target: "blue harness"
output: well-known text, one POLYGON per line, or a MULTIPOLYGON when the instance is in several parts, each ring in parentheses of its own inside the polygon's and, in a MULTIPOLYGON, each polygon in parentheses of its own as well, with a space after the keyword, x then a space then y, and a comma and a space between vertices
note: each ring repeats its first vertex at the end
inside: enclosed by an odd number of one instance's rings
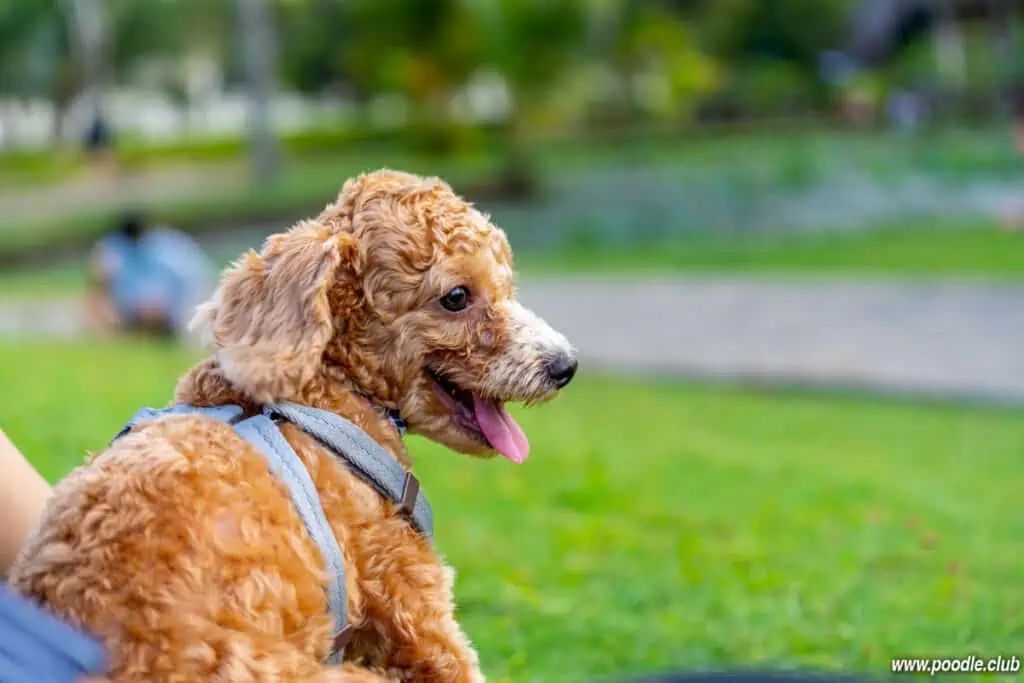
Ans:
MULTIPOLYGON (((163 409, 142 408, 114 439, 126 434, 137 424, 167 415, 184 414, 198 415, 230 424, 236 433, 264 455, 271 471, 287 485, 294 504, 309 534, 320 550, 332 579, 328 587, 328 604, 335 626, 328 663, 339 663, 352 633, 352 626, 348 622, 343 555, 320 503, 318 492, 304 464, 276 426, 279 421, 290 422, 316 438, 342 460, 349 470, 395 504, 395 512, 403 516, 420 532, 429 538, 433 537, 433 518, 430 506, 420 489, 419 481, 402 467, 387 451, 354 424, 328 411, 288 402, 280 402, 263 407, 262 413, 243 419, 243 408, 233 405, 202 407, 180 404, 163 409)), ((391 419, 403 435, 404 423, 394 414, 391 419)))

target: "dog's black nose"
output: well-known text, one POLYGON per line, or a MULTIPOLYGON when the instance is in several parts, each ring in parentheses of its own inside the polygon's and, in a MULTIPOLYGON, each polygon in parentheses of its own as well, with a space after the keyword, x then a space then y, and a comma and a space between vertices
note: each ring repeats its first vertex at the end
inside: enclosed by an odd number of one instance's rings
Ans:
POLYGON ((562 354, 547 363, 547 373, 551 380, 560 388, 564 387, 571 381, 575 374, 578 366, 575 356, 568 354, 562 354))

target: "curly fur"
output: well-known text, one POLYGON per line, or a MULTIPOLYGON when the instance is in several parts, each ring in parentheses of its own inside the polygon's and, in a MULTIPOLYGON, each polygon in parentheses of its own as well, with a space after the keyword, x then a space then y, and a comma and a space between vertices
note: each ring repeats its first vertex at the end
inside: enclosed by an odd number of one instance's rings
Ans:
MULTIPOLYGON (((344 555, 350 619, 356 630, 342 666, 325 667, 333 623, 326 605, 324 565, 282 483, 269 474, 264 457, 222 423, 195 416, 170 416, 142 424, 61 481, 39 527, 12 569, 12 585, 102 638, 113 654, 111 681, 165 683, 316 683, 370 681, 483 681, 477 656, 453 616, 452 575, 430 543, 393 512, 392 505, 343 467, 316 440, 289 424, 282 431, 308 468, 344 555)), ((208 324, 215 352, 180 379, 174 400, 199 405, 238 404, 252 411, 264 402, 286 399, 330 410, 355 422, 407 467, 412 465, 400 437, 386 418, 385 409, 399 409, 413 431, 467 453, 489 455, 489 448, 457 426, 440 398, 427 368, 482 396, 531 402, 543 401, 557 392, 542 368, 555 354, 573 353, 566 340, 515 302, 511 254, 504 234, 440 180, 381 170, 345 183, 337 201, 315 218, 268 239, 260 253, 249 252, 224 273, 219 289, 196 318, 208 324), (455 285, 472 291, 471 306, 456 314, 442 309, 438 299, 455 285)))

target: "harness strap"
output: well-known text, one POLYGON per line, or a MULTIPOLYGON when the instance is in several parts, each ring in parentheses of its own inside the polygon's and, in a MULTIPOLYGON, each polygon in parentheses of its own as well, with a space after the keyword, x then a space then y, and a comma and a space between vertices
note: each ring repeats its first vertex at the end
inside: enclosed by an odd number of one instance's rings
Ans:
POLYGON ((244 414, 241 407, 234 405, 229 405, 209 407, 200 407, 183 404, 176 404, 167 408, 162 409, 144 408, 139 409, 131 419, 114 438, 111 442, 115 441, 128 433, 140 422, 153 420, 163 416, 170 415, 197 414, 232 425, 244 414))
POLYGON ((265 457, 273 474, 283 480, 289 490, 293 502, 310 535, 320 550, 331 578, 328 584, 328 605, 334 619, 335 634, 328 663, 337 664, 341 662, 343 651, 351 632, 347 617, 347 601, 344 562, 342 552, 321 505, 315 485, 308 471, 293 449, 270 418, 265 415, 257 415, 234 425, 235 432, 260 451, 265 457))
POLYGON ((353 423, 331 412, 288 402, 281 402, 265 407, 264 415, 278 416, 296 425, 322 442, 331 450, 340 456, 351 471, 396 505, 398 513, 406 517, 414 527, 429 538, 433 536, 433 519, 432 510, 420 487, 418 479, 402 467, 392 455, 353 423))
MULTIPOLYGON (((331 578, 327 588, 328 607, 334 619, 335 627, 328 664, 340 663, 353 631, 347 617, 347 600, 343 554, 327 519, 311 476, 299 457, 274 423, 273 416, 289 421, 318 439, 346 464, 350 470, 396 504, 399 512, 423 533, 430 535, 433 529, 432 513, 415 477, 406 473, 390 454, 352 423, 332 413, 288 403, 266 407, 262 414, 242 420, 244 413, 241 407, 233 405, 206 407, 177 404, 163 409, 141 408, 110 443, 130 432, 139 423, 170 415, 198 415, 226 423, 265 457, 271 472, 285 483, 299 515, 311 538, 319 549, 331 578)), ((392 418, 401 434, 404 424, 392 418)))

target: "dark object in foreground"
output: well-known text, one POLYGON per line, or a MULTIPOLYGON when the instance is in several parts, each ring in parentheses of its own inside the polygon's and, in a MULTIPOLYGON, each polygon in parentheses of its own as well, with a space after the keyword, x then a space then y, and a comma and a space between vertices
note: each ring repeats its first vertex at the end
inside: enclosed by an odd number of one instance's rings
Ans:
POLYGON ((787 671, 721 671, 719 672, 678 672, 655 675, 629 681, 629 683, 869 683, 872 679, 862 676, 834 673, 818 673, 787 671))
POLYGON ((106 656, 101 646, 92 639, 0 585, 0 683, 75 683, 86 677, 104 674, 106 667, 106 656))

